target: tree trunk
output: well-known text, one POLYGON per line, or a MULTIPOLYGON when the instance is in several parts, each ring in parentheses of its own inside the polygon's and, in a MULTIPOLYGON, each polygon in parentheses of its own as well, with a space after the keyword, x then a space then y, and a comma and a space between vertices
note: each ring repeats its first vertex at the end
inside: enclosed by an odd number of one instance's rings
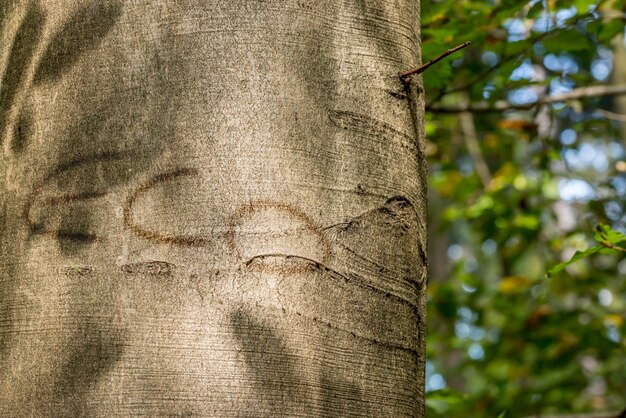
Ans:
POLYGON ((418 80, 404 87, 396 74, 419 64, 418 0, 239 0, 229 1, 79 0, 47 1, 3 0, 0 6, 0 129, 2 144, 0 172, 0 415, 111 416, 119 415, 298 416, 423 416, 425 263, 425 165, 422 147, 422 96, 418 80))

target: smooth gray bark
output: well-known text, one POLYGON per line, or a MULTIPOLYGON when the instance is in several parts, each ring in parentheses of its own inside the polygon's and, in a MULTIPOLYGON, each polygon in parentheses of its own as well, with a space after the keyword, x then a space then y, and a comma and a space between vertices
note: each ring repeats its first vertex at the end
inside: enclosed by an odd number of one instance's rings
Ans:
POLYGON ((0 240, 0 416, 76 416, 163 415, 250 416, 422 416, 425 315, 425 167, 422 128, 422 97, 418 81, 404 87, 396 74, 419 64, 418 0, 181 1, 4 0, 0 4, 0 240))

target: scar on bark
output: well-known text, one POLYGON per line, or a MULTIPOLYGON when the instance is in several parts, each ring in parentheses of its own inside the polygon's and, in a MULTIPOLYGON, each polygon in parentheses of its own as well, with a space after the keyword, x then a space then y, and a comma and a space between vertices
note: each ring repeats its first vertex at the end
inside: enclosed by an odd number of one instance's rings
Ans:
POLYGON ((391 301, 405 306, 413 311, 417 311, 417 305, 410 301, 372 284, 356 273, 350 273, 344 274, 318 261, 305 257, 293 255, 275 254, 268 254, 264 255, 258 255, 253 257, 244 264, 249 265, 254 265, 254 263, 267 258, 283 258, 286 262, 294 265, 291 269, 299 272, 308 271, 313 271, 322 273, 328 275, 332 280, 345 282, 366 290, 391 301))
POLYGON ((264 271, 289 274, 306 271, 309 267, 299 262, 280 262, 280 259, 295 261, 300 257, 295 254, 269 253, 256 255, 247 260, 243 261, 243 255, 236 235, 236 229, 259 212, 272 210, 276 211, 286 217, 296 221, 303 227, 303 233, 310 233, 317 238, 317 242, 321 248, 320 263, 327 263, 332 257, 332 250, 330 244, 322 232, 321 227, 307 214, 302 210, 294 205, 283 202, 268 200, 256 200, 240 207, 232 214, 228 223, 227 241, 230 247, 246 268, 264 271), (271 264, 266 262, 272 260, 271 264))
POLYGON ((404 91, 402 92, 395 91, 393 90, 390 89, 386 90, 387 93, 396 99, 401 100, 405 100, 409 97, 407 95, 404 91))
POLYGON ((396 129, 389 124, 368 116, 354 112, 341 110, 328 110, 327 113, 332 123, 339 128, 347 130, 351 130, 366 136, 376 136, 398 143, 402 146, 411 148, 414 152, 416 149, 416 142, 413 137, 396 129))
POLYGON ((22 153, 27 146, 29 141, 33 135, 34 129, 34 117, 32 111, 22 108, 17 117, 17 121, 13 129, 13 136, 10 145, 11 150, 16 154, 22 153))
MULTIPOLYGON (((387 272, 405 276, 408 272, 389 267, 381 260, 376 260, 373 253, 369 255, 363 254, 363 250, 369 248, 373 250, 383 249, 388 247, 381 247, 368 238, 372 236, 390 239, 406 239, 407 234, 415 234, 419 236, 417 219, 418 215, 415 208, 408 198, 402 196, 393 196, 385 201, 383 205, 365 211, 342 222, 327 226, 323 228, 324 233, 332 237, 333 244, 341 247, 380 273, 387 272), (363 244, 353 248, 349 243, 355 243, 354 239, 367 238, 365 247, 363 244)), ((406 247, 410 250, 407 256, 414 252, 413 256, 418 258, 420 267, 426 266, 426 253, 424 243, 418 239, 414 247, 406 247)), ((420 287, 423 281, 418 278, 408 280, 420 287)), ((399 254, 398 250, 391 250, 391 254, 399 254)))
POLYGON ((22 212, 22 218, 23 222, 30 230, 34 234, 47 236, 81 242, 89 243, 101 240, 103 238, 96 234, 88 232, 82 232, 63 229, 50 229, 32 219, 31 214, 33 208, 38 207, 45 208, 78 202, 91 200, 103 197, 109 193, 108 189, 56 196, 45 198, 38 202, 36 201, 48 184, 61 175, 72 169, 94 163, 114 161, 119 161, 125 156, 120 153, 108 152, 93 156, 76 159, 60 165, 48 175, 43 180, 38 186, 34 187, 32 191, 27 197, 22 212))
POLYGON ((176 267, 175 265, 164 261, 146 261, 140 262, 126 264, 121 266, 121 270, 125 273, 132 274, 146 274, 156 276, 169 276, 173 271, 176 267))
POLYGON ((165 244, 171 244, 189 247, 203 247, 209 244, 211 240, 210 237, 203 235, 170 235, 161 233, 157 231, 146 229, 137 224, 133 218, 133 207, 137 199, 153 188, 161 184, 169 182, 181 177, 192 177, 200 175, 198 170, 193 168, 182 168, 168 172, 159 174, 151 178, 145 183, 130 193, 126 200, 123 211, 123 217, 124 225, 140 237, 152 241, 165 244))
POLYGON ((93 273, 94 273, 95 269, 93 267, 83 266, 69 266, 64 268, 63 269, 62 271, 65 275, 70 276, 75 276, 82 277, 87 276, 93 273))
POLYGON ((320 327, 329 329, 349 335, 354 339, 362 341, 369 344, 391 350, 398 350, 406 353, 417 360, 420 356, 419 352, 415 348, 383 340, 362 335, 335 325, 328 321, 321 318, 308 316, 301 313, 302 312, 288 310, 283 307, 283 313, 292 313, 305 320, 313 323, 320 327))

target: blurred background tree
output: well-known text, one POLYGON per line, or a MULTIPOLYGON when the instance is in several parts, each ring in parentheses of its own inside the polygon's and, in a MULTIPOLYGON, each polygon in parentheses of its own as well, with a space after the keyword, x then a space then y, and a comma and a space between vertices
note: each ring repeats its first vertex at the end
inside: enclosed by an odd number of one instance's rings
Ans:
POLYGON ((427 394, 428 417, 465 417, 518 417, 625 410, 626 406, 626 255, 619 244, 626 227, 626 98, 625 1, 554 0, 422 0, 423 57, 425 61, 462 42, 471 41, 472 45, 436 64, 423 74, 427 98, 427 150, 430 160, 430 259, 427 394), (606 224, 604 233, 612 234, 617 250, 596 231, 602 250, 566 266, 548 278, 547 271, 594 245, 594 227, 606 224))

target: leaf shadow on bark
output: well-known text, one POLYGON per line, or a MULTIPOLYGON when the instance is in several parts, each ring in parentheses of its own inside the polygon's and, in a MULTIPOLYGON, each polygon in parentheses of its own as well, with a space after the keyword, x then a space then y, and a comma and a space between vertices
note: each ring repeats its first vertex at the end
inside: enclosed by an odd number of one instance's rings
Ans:
POLYGON ((109 1, 103 2, 89 2, 87 5, 78 10, 53 38, 38 65, 34 79, 35 85, 44 83, 57 81, 61 76, 72 68, 83 54, 96 48, 103 40, 122 14, 122 3, 109 1))

